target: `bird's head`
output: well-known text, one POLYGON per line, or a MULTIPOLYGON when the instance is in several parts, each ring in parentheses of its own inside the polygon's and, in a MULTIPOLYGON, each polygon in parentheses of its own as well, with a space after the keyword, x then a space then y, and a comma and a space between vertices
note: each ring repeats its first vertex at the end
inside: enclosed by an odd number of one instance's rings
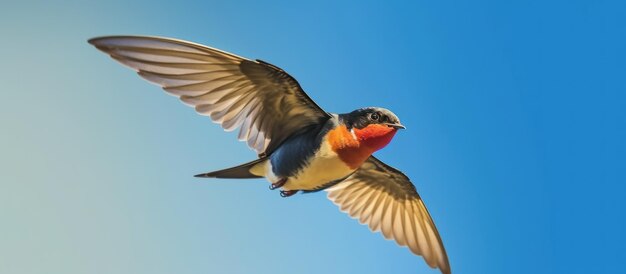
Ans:
POLYGON ((404 129, 405 127, 401 124, 399 119, 394 113, 387 109, 376 107, 367 107, 358 109, 346 114, 342 114, 342 118, 345 124, 350 128, 363 129, 371 125, 377 125, 389 127, 395 129, 404 129))
POLYGON ((362 145, 368 146, 376 150, 380 149, 389 143, 397 131, 397 130, 406 128, 400 123, 399 118, 392 112, 384 108, 372 107, 362 108, 346 114, 341 115, 341 119, 348 129, 353 132, 362 145))

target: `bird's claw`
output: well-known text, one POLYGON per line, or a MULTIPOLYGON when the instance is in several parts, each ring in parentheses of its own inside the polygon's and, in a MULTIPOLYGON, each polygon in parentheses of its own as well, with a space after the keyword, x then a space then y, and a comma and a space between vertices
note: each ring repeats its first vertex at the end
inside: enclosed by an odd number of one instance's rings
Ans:
POLYGON ((288 179, 284 178, 282 179, 281 179, 275 183, 272 183, 269 188, 270 190, 274 190, 283 186, 284 186, 287 180, 288 179))
POLYGON ((297 193, 299 191, 297 190, 281 190, 280 192, 280 196, 284 198, 287 197, 289 197, 297 193))

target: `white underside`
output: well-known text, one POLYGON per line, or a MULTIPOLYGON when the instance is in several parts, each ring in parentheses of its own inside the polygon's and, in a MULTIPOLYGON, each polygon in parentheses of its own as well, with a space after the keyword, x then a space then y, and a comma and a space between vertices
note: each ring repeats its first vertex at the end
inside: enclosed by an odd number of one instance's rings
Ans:
MULTIPOLYGON (((286 183, 283 187, 284 190, 313 190, 332 181, 346 177, 354 171, 347 166, 330 147, 329 143, 323 140, 320 150, 316 153, 311 162, 296 175, 288 178, 286 183)), ((274 183, 281 179, 274 175, 270 161, 266 161, 250 169, 252 173, 259 176, 263 176, 267 178, 269 182, 274 183)))

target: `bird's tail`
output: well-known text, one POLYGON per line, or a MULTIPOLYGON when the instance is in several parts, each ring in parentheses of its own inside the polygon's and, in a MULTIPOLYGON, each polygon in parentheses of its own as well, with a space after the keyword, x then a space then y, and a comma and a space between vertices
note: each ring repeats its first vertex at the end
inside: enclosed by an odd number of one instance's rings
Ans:
POLYGON ((221 170, 200 174, 195 175, 195 177, 206 178, 231 178, 235 179, 256 178, 262 178, 265 172, 265 165, 269 159, 266 157, 264 157, 238 166, 237 166, 221 170))

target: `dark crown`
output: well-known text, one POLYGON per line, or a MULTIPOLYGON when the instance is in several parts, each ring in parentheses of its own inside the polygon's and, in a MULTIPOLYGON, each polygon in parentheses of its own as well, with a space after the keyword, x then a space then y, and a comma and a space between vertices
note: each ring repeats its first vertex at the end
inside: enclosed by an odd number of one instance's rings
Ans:
POLYGON ((361 129, 371 124, 389 124, 400 125, 399 118, 392 112, 386 109, 377 107, 368 107, 366 108, 361 108, 353 111, 349 113, 339 115, 340 119, 349 129, 353 128, 357 128, 361 129))

